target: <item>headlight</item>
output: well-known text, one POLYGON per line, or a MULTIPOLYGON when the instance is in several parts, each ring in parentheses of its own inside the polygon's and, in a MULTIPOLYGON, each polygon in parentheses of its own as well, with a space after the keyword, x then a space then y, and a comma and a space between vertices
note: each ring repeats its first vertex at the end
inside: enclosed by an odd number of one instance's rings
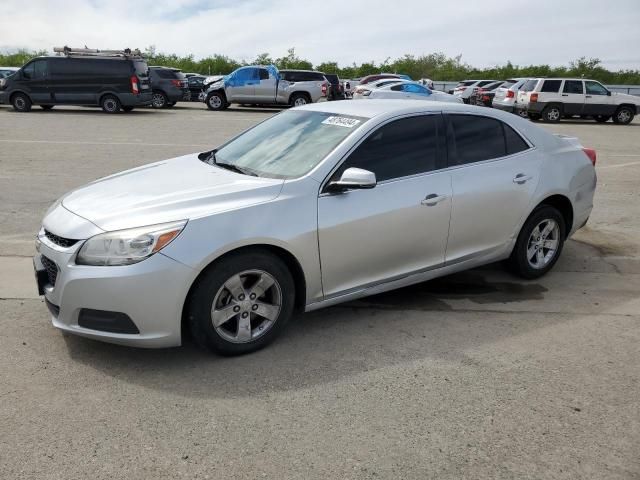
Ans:
POLYGON ((94 236, 86 241, 77 255, 76 263, 82 265, 109 266, 134 264, 147 258, 162 249, 178 236, 186 224, 187 220, 111 232, 94 236))

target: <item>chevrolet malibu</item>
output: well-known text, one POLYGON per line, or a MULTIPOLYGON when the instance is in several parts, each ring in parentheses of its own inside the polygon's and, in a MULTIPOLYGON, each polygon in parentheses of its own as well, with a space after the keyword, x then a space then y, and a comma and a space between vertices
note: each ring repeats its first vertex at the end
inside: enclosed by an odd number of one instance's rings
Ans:
POLYGON ((364 102, 332 102, 296 108, 275 115, 215 149, 143 166, 98 180, 63 196, 47 212, 36 242, 35 270, 39 289, 51 313, 53 325, 63 331, 103 341, 142 347, 178 346, 187 330, 199 345, 225 355, 246 353, 263 347, 280 334, 296 310, 310 311, 504 259, 515 273, 529 280, 547 273, 557 261, 566 239, 589 220, 596 183, 595 151, 583 148, 575 138, 555 136, 519 117, 502 112, 458 104, 404 100, 373 100, 364 102))

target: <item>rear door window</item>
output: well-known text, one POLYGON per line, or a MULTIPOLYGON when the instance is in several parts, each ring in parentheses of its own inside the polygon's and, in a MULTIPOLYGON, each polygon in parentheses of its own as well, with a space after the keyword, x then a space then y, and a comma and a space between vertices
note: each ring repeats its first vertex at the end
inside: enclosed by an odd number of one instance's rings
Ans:
POLYGON ((563 89, 563 93, 572 94, 584 94, 583 88, 583 84, 581 80, 566 80, 563 89))
POLYGON ((556 93, 559 91, 562 80, 544 80, 543 84, 540 90, 542 92, 552 93, 556 93))

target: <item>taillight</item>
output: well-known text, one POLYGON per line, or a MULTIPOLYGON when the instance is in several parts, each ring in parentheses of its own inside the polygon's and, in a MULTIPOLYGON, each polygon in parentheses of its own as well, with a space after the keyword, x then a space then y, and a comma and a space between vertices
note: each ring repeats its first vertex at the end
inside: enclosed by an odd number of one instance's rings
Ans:
POLYGON ((138 79, 136 75, 132 75, 130 79, 131 85, 131 92, 134 94, 139 94, 139 92, 138 79))
POLYGON ((322 87, 322 96, 326 96, 327 92, 327 84, 325 83, 323 83, 321 89, 322 87))
POLYGON ((588 156, 594 167, 596 163, 596 153, 595 149, 589 148, 582 148, 583 152, 588 156))
POLYGON ((176 87, 181 88, 182 86, 183 85, 181 80, 176 79, 172 79, 171 81, 170 79, 171 84, 176 87))
POLYGON ((507 90, 506 97, 507 98, 513 98, 515 95, 514 91, 510 90, 507 90))
POLYGON ((482 99, 485 101, 487 101, 491 98, 487 95, 483 95, 482 99))
POLYGON ((532 93, 530 96, 530 102, 533 103, 534 103, 538 101, 538 93, 532 93))

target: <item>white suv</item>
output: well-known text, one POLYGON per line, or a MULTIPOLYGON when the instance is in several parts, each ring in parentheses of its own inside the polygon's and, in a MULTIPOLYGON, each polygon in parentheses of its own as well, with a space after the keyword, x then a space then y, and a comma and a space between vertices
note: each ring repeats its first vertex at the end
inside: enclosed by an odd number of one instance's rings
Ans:
POLYGON ((563 118, 567 118, 576 115, 586 118, 591 117, 598 122, 605 122, 612 118, 614 123, 621 124, 629 124, 640 110, 640 97, 631 95, 611 92, 600 83, 594 80, 569 78, 539 78, 529 80, 518 93, 518 107, 525 108, 529 117, 533 120, 542 119, 547 122, 557 122, 563 118))

